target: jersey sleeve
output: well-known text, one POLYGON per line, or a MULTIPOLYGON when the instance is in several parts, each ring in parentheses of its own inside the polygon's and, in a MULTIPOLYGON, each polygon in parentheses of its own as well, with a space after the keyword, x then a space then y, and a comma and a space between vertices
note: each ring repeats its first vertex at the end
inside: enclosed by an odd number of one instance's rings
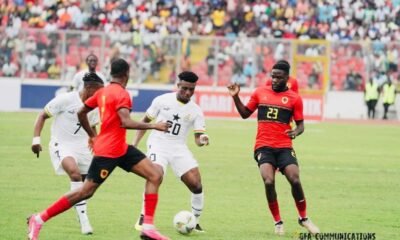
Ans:
POLYGON ((254 91, 250 98, 250 99, 246 106, 250 111, 254 112, 257 108, 259 103, 258 93, 257 89, 256 91, 254 91))
POLYGON ((73 77, 72 84, 73 89, 75 90, 79 90, 79 88, 82 83, 81 80, 82 82, 82 76, 81 72, 76 73, 73 77))
POLYGON ((303 113, 303 102, 301 97, 299 95, 298 97, 295 103, 294 102, 293 111, 293 118, 295 121, 299 121, 304 120, 303 113))
POLYGON ((160 111, 161 107, 161 102, 159 97, 156 97, 152 102, 149 108, 147 109, 146 114, 147 117, 153 120, 153 119, 157 118, 158 115, 160 111))
POLYGON ((203 112, 199 109, 194 120, 193 128, 195 133, 204 133, 206 130, 205 124, 205 120, 203 112))
POLYGON ((120 97, 118 98, 116 102, 115 109, 118 110, 122 108, 126 108, 130 110, 132 109, 132 101, 128 92, 126 91, 121 91, 120 97))
POLYGON ((98 103, 97 99, 100 93, 101 91, 102 93, 102 89, 97 91, 96 90, 95 94, 90 97, 85 101, 85 105, 90 108, 94 109, 94 108, 98 107, 98 103))
POLYGON ((66 107, 65 100, 65 93, 54 98, 49 102, 48 102, 44 108, 44 110, 47 114, 47 115, 51 117, 57 115, 65 110, 64 107, 65 105, 66 107))

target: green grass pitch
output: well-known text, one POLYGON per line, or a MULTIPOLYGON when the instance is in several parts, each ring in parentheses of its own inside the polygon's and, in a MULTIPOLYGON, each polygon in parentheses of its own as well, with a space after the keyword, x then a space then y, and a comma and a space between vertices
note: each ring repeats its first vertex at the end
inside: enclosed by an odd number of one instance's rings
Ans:
MULTIPOLYGON (((294 144, 301 168, 301 178, 307 200, 309 217, 320 227, 322 232, 374 232, 377 239, 400 239, 400 149, 399 145, 400 127, 393 125, 329 123, 306 124, 305 133, 296 139, 294 144)), ((306 232, 297 223, 297 214, 289 186, 284 177, 279 174, 276 181, 281 214, 285 223, 286 236, 278 237, 273 234, 273 222, 267 206, 262 181, 252 155, 256 124, 254 120, 215 120, 207 119, 208 133, 211 139, 211 146, 202 148, 194 147, 193 136, 189 137, 190 146, 200 165, 205 194, 205 207, 201 221, 206 233, 187 236, 179 235, 172 227, 173 216, 180 210, 190 210, 190 193, 169 170, 160 191, 160 199, 156 216, 156 224, 160 231, 173 239, 196 240, 221 239, 296 239, 298 232, 306 232)), ((47 145, 49 137, 50 122, 47 123, 42 135, 44 150, 38 160, 30 149, 34 121, 37 113, 0 113, 0 240, 26 239, 26 218, 29 214, 42 210, 69 189, 69 182, 66 176, 55 176, 50 162, 47 145)), ((91 236, 81 236, 74 210, 66 212, 45 224, 40 236, 42 240, 67 239, 76 240, 139 239, 139 234, 134 230, 133 226, 140 212, 144 179, 117 169, 89 202, 88 210, 95 233, 91 236)), ((132 130, 129 135, 129 142, 134 134, 132 130)), ((140 148, 145 151, 143 141, 140 148)))

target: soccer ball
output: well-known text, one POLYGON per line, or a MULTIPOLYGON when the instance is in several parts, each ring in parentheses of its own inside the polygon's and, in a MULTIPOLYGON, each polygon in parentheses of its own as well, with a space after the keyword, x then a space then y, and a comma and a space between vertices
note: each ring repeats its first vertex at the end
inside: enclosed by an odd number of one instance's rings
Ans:
POLYGON ((196 219, 193 213, 188 211, 179 211, 175 216, 173 220, 173 224, 175 229, 180 233, 186 235, 191 233, 192 231, 196 226, 196 219))

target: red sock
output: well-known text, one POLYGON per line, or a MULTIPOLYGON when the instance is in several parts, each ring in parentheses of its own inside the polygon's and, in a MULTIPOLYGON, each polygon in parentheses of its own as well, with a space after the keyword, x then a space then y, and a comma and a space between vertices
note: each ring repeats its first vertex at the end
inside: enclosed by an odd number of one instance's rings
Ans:
POLYGON ((304 199, 300 201, 295 201, 296 205, 299 215, 301 218, 305 218, 307 217, 306 210, 306 200, 304 199))
POLYGON ((275 222, 277 222, 281 221, 281 218, 279 210, 279 205, 277 200, 273 201, 275 202, 270 202, 268 203, 269 207, 270 210, 275 222))
POLYGON ((40 214, 41 219, 45 222, 49 220, 51 218, 67 210, 72 207, 72 206, 69 201, 65 196, 63 196, 55 202, 45 210, 42 212, 40 214))
POLYGON ((144 224, 149 224, 153 225, 154 220, 154 216, 156 208, 158 201, 158 194, 145 194, 144 197, 144 224))

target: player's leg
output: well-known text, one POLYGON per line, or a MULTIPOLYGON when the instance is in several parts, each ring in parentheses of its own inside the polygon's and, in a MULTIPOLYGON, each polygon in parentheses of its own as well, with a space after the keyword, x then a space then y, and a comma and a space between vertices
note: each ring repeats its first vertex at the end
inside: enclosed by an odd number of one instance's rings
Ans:
MULTIPOLYGON (((81 174, 81 172, 78 166, 76 159, 70 156, 67 156, 69 157, 65 157, 62 161, 61 164, 63 168, 68 175, 70 179, 71 192, 83 186, 83 178, 81 174)), ((87 215, 87 203, 84 199, 83 201, 79 202, 74 206, 81 226, 81 230, 82 234, 91 234, 93 233, 93 229, 89 221, 89 219, 87 215)))
MULTIPOLYGON (((151 149, 149 148, 148 156, 151 161, 154 165, 154 166, 163 176, 164 177, 166 173, 166 171, 168 164, 168 159, 172 156, 170 152, 161 149, 157 149, 155 144, 151 149)), ((145 197, 145 193, 143 193, 143 198, 141 212, 140 216, 136 222, 135 225, 135 229, 140 232, 143 230, 144 217, 145 207, 145 200, 144 202, 145 197)))
POLYGON ((203 232, 204 231, 200 226, 199 222, 200 218, 204 205, 204 196, 203 189, 201 181, 201 177, 200 172, 198 167, 194 167, 196 168, 191 169, 181 176, 181 178, 182 182, 186 185, 191 192, 192 193, 191 198, 191 202, 192 212, 196 218, 197 223, 196 226, 195 230, 199 232, 203 232))
POLYGON ((107 178, 110 175, 117 165, 116 160, 98 157, 94 157, 92 162, 88 171, 88 175, 84 182, 82 186, 74 191, 68 193, 64 195, 46 209, 41 212, 37 214, 32 215, 28 220, 28 240, 37 240, 41 228, 44 222, 45 222, 67 210, 79 202, 88 199, 93 196, 93 195, 98 188, 107 178))
POLYGON ((32 215, 28 218, 28 240, 37 240, 39 233, 44 222, 45 222, 69 209, 77 203, 83 200, 90 198, 95 192, 99 185, 91 180, 86 180, 83 185, 83 186, 76 190, 68 193, 64 195, 51 205, 40 213, 32 215))
POLYGON ((320 232, 319 228, 314 224, 310 220, 307 215, 306 208, 306 200, 304 194, 304 193, 300 180, 299 173, 299 169, 297 165, 295 164, 291 164, 287 166, 286 166, 284 170, 284 173, 291 186, 292 191, 292 195, 295 201, 296 207, 298 211, 299 217, 299 224, 307 229, 311 234, 315 234, 320 232))
POLYGON ((144 198, 144 210, 143 229, 141 235, 141 239, 148 239, 165 240, 169 238, 162 235, 155 229, 154 224, 154 217, 156 209, 158 202, 158 191, 159 187, 162 182, 163 174, 150 159, 145 156, 141 151, 137 149, 130 145, 127 152, 121 159, 119 166, 125 170, 132 172, 146 179, 144 198))
POLYGON ((263 163, 265 164, 261 164, 259 168, 262 179, 263 179, 268 206, 273 217, 275 225, 275 233, 279 235, 284 235, 283 222, 280 215, 279 204, 277 199, 277 195, 275 187, 275 174, 276 168, 272 165, 269 163, 263 163))

